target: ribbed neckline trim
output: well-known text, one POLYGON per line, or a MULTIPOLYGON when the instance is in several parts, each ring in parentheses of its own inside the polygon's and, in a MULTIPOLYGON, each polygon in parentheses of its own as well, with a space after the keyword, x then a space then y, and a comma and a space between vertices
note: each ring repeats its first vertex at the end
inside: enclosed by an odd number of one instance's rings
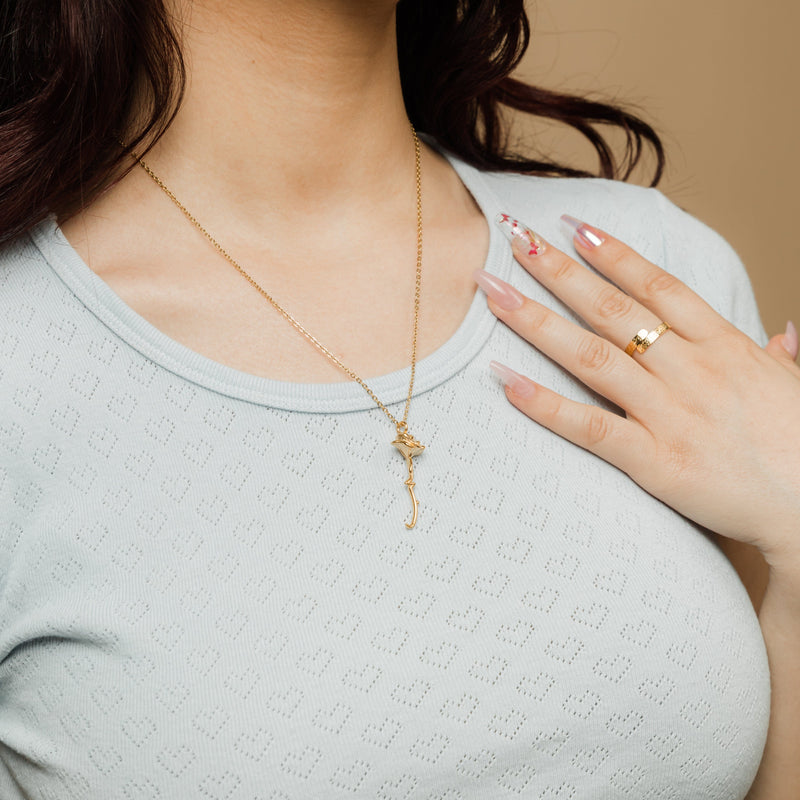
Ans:
MULTIPOLYGON (((264 406, 301 412, 344 413, 375 408, 375 404, 355 382, 322 383, 299 383, 278 381, 246 373, 224 365, 195 352, 165 335, 127 305, 86 264, 65 238, 53 217, 31 230, 31 239, 57 275, 86 308, 132 348, 174 374, 217 393, 264 406)), ((497 318, 488 310, 483 294, 478 292, 458 329, 441 347, 417 363, 414 397, 428 391, 454 376, 477 355, 488 339, 497 318)), ((490 240, 485 269, 503 278, 509 278, 513 258, 510 250, 493 220, 504 209, 480 172, 432 142, 448 160, 490 224, 490 240)), ((407 395, 410 367, 365 380, 386 406, 404 401, 407 395)))

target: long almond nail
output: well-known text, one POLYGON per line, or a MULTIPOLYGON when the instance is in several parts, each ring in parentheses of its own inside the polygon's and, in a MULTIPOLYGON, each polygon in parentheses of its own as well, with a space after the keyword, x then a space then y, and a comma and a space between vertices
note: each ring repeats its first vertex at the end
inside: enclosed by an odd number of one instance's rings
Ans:
POLYGON ((521 397, 527 398, 532 396, 536 391, 537 387, 535 383, 526 377, 516 372, 507 366, 495 361, 491 361, 489 366, 492 370, 513 393, 521 397))
POLYGON ((506 237, 519 252, 531 256, 539 255, 544 251, 546 246, 544 240, 530 228, 507 214, 501 213, 496 216, 495 222, 506 237))
POLYGON ((501 308, 508 311, 516 310, 522 306, 524 301, 524 296, 508 283, 482 269, 478 269, 473 273, 473 277, 476 282, 485 293, 492 300, 501 308))
POLYGON ((604 240, 598 231, 580 220, 565 214, 561 216, 561 220, 569 226, 574 232, 579 241, 587 248, 593 248, 602 244, 604 240))

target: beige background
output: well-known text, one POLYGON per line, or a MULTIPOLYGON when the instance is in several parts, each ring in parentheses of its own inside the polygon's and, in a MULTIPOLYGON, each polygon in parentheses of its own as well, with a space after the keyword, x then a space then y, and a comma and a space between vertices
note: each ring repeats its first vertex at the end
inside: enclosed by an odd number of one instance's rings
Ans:
MULTIPOLYGON (((800 157, 795 143, 800 122, 800 52, 796 33, 800 26, 800 4, 781 0, 763 0, 757 6, 743 0, 528 0, 533 32, 532 45, 518 74, 529 81, 635 105, 656 126, 668 149, 668 171, 660 187, 671 199, 718 230, 732 243, 748 267, 768 333, 783 332, 787 318, 800 324, 800 201, 800 157)), ((523 132, 550 147, 592 166, 591 156, 577 140, 561 133, 526 126, 523 132)))

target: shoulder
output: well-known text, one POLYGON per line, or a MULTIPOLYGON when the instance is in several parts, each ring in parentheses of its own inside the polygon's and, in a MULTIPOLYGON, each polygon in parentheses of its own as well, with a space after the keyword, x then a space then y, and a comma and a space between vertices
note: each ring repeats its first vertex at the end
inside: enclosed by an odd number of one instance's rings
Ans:
POLYGON ((76 325, 74 318, 76 311, 68 301, 69 292, 52 267, 39 244, 45 244, 54 236, 55 226, 51 222, 0 246, 0 381, 7 395, 9 389, 30 379, 29 369, 34 361, 33 352, 45 348, 56 348, 70 343, 74 337, 76 325))
POLYGON ((9 242, 0 245, 0 326, 7 326, 10 322, 9 313, 21 303, 27 304, 42 299, 42 291, 46 294, 50 293, 46 287, 53 282, 55 277, 46 257, 35 241, 51 237, 52 221, 39 226, 29 233, 23 234, 9 242))
POLYGON ((42 288, 41 284, 45 273, 46 263, 28 235, 23 235, 0 246, 0 363, 12 354, 10 350, 12 344, 22 334, 29 330, 29 325, 36 313, 36 300, 42 288))
POLYGON ((600 227, 623 241, 645 257, 680 278, 721 314, 762 345, 766 341, 747 272, 736 252, 718 233, 673 203, 658 190, 604 179, 550 178, 484 171, 482 178, 503 207, 558 246, 570 250, 569 234, 559 229, 558 218, 565 213, 600 227))
POLYGON ((663 262, 669 260, 673 238, 683 237, 696 247, 725 254, 726 261, 736 259, 735 253, 717 233, 667 199, 660 191, 618 181, 594 178, 560 178, 529 176, 512 173, 483 172, 483 179, 501 202, 533 218, 523 220, 535 227, 538 218, 541 224, 566 213, 604 229, 621 239, 647 257, 663 262))
POLYGON ((644 205, 652 204, 656 195, 661 194, 655 190, 632 184, 598 178, 565 178, 536 176, 510 172, 496 172, 486 171, 481 173, 485 181, 496 194, 509 200, 544 208, 561 204, 580 204, 586 208, 604 209, 621 213, 635 213, 644 205))

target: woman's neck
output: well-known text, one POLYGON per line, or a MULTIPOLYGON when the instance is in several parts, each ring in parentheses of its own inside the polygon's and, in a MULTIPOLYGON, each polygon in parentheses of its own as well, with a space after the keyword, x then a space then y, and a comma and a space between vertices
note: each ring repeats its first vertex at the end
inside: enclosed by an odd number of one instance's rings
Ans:
MULTIPOLYGON (((190 78, 184 103, 174 123, 146 159, 173 192, 258 282, 350 366, 366 378, 407 366, 413 319, 417 233, 414 149, 402 98, 395 43, 394 0, 172 0, 185 11, 180 30, 190 78)), ((344 380, 347 376, 319 353, 235 273, 170 203, 141 169, 134 169, 77 216, 63 222, 62 230, 85 261, 134 310, 173 339, 221 363, 275 379, 307 382, 344 380)), ((449 163, 434 150, 423 148, 424 284, 420 316, 419 359, 431 352, 455 332, 474 296, 473 270, 483 264, 489 240, 485 220, 449 163)))
POLYGON ((394 3, 383 0, 179 0, 179 25, 189 74, 185 100, 173 124, 148 158, 155 170, 192 193, 192 203, 199 215, 213 204, 215 219, 223 223, 279 226, 300 209, 324 226, 326 217, 364 212, 398 194, 398 205, 407 208, 413 165, 413 149, 402 97, 396 49, 394 3))

